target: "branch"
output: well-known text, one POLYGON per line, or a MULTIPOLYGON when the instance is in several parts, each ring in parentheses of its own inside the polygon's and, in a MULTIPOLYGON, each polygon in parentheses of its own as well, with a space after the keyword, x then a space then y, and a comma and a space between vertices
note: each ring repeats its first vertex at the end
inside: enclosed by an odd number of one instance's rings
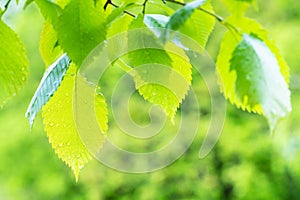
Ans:
POLYGON ((142 4, 143 8, 142 12, 144 16, 146 9, 146 5, 148 1, 149 0, 144 0, 144 3, 142 4))
MULTIPOLYGON (((109 4, 116 8, 119 8, 119 6, 115 4, 110 0, 107 0, 103 8, 104 8, 105 11, 106 9, 109 4)), ((136 16, 128 11, 124 10, 123 12, 126 14, 127 14, 135 18, 136 16)))

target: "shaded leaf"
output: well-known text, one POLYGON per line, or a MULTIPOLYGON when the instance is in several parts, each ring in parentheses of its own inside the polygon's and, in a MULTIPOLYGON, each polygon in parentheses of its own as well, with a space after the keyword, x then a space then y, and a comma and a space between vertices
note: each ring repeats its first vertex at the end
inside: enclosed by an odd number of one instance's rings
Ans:
POLYGON ((49 21, 46 21, 44 24, 41 35, 40 40, 40 47, 39 49, 44 62, 46 66, 48 66, 52 63, 56 61, 63 53, 63 52, 60 46, 56 44, 58 43, 57 37, 57 34, 52 25, 49 21))
POLYGON ((66 54, 62 55, 57 61, 50 66, 48 68, 44 74, 42 79, 29 105, 25 115, 29 122, 30 126, 32 126, 34 120, 36 115, 42 107, 42 106, 46 104, 57 89, 59 87, 70 64, 70 60, 66 54))

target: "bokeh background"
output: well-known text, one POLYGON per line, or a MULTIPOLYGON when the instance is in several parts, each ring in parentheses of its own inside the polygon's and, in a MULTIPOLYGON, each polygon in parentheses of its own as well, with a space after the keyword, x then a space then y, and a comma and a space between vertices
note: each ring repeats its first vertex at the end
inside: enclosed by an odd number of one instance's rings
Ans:
MULTIPOLYGON (((42 119, 40 113, 31 132, 28 123, 24 116, 26 109, 44 71, 45 67, 39 53, 39 37, 43 23, 43 18, 34 4, 30 5, 26 10, 22 10, 22 0, 19 6, 12 4, 3 19, 19 34, 29 53, 30 65, 30 78, 24 89, 0 110, 0 199, 93 199, 222 199, 299 199, 300 195, 300 92, 300 45, 299 41, 300 29, 300 0, 257 0, 259 9, 250 9, 247 15, 258 20, 269 30, 272 38, 276 41, 291 69, 291 83, 293 112, 285 119, 281 121, 274 135, 270 135, 267 123, 263 117, 243 112, 228 104, 225 124, 221 137, 213 151, 204 159, 198 159, 199 148, 203 140, 203 134, 198 134, 188 151, 178 160, 170 166, 156 172, 144 174, 132 174, 124 173, 108 168, 94 160, 88 163, 81 173, 77 184, 71 171, 55 154, 48 142, 46 134, 43 129, 42 119)), ((208 45, 208 50, 214 59, 217 55, 219 44, 225 31, 218 23, 208 45)), ((229 15, 227 11, 218 0, 212 0, 217 12, 225 16, 229 15)), ((133 106, 132 117, 142 123, 145 116, 136 111, 133 106)), ((202 109, 203 113, 209 112, 209 103, 204 103, 202 109)), ((204 124, 209 122, 210 115, 203 114, 202 118, 204 124)), ((202 101, 209 102, 209 96, 204 95, 202 101)), ((200 84, 196 87, 200 91, 204 90, 200 84)), ((198 83, 198 77, 194 77, 194 84, 198 83)), ((111 125, 110 129, 119 131, 111 125)))

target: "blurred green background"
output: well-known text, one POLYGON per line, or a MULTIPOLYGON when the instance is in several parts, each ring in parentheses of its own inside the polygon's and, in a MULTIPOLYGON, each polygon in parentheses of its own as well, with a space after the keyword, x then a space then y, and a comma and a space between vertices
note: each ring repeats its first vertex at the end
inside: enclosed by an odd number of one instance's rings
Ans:
MULTIPOLYGON (((267 123, 263 117, 243 112, 228 104, 226 120, 221 138, 212 152, 204 159, 198 159, 199 148, 202 142, 203 135, 199 134, 187 152, 178 160, 170 166, 156 172, 144 174, 127 174, 106 167, 94 160, 89 163, 81 172, 79 182, 76 183, 73 175, 69 168, 56 156, 49 143, 43 128, 41 114, 37 117, 32 132, 24 116, 27 106, 43 74, 45 68, 38 50, 39 37, 43 23, 43 19, 35 5, 30 5, 25 11, 20 7, 12 6, 5 16, 5 21, 19 34, 29 53, 30 65, 30 78, 26 86, 22 91, 0 110, 0 199, 108 199, 273 199, 300 199, 300 125, 298 121, 300 116, 300 45, 299 41, 300 29, 300 0, 258 0, 259 10, 252 9, 247 14, 263 24, 270 32, 271 37, 276 41, 291 69, 291 83, 293 111, 287 118, 281 121, 275 134, 270 136, 267 123)), ((209 51, 214 59, 225 29, 218 24, 208 46, 209 51)), ((219 1, 215 0, 214 4, 218 13, 226 16, 227 12, 219 1)), ((209 115, 203 117, 204 124, 209 121, 209 115)), ((197 77, 194 77, 194 84, 197 84, 197 77)), ((200 83, 196 88, 202 90, 200 83)), ((138 120, 141 116, 132 116, 138 120)), ((118 131, 113 126, 109 128, 118 131)))

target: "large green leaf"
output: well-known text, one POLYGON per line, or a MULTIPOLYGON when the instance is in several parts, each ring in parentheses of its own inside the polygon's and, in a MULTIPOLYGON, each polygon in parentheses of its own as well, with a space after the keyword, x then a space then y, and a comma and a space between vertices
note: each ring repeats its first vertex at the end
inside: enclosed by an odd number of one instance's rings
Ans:
MULTIPOLYGON (((166 52, 152 32, 144 30, 145 31, 135 32, 135 34, 130 34, 128 38, 128 43, 131 48, 137 48, 139 49, 129 53, 129 60, 128 64, 133 67, 133 74, 137 89, 144 98, 146 100, 153 104, 158 104, 165 110, 167 115, 172 119, 173 119, 180 104, 188 91, 191 80, 191 66, 186 57, 182 58, 182 57, 173 53, 166 52), (149 48, 150 45, 153 48, 149 48)), ((142 16, 140 16, 130 24, 130 30, 131 30, 137 27, 144 27, 142 16)), ((170 49, 176 50, 180 52, 180 50, 176 45, 168 44, 173 46, 170 49)), ((183 51, 180 55, 185 55, 183 51)))
POLYGON ((82 62, 90 52, 92 50, 100 43, 105 39, 106 33, 105 14, 103 9, 103 5, 99 2, 96 7, 93 0, 87 0, 83 2, 80 0, 73 0, 64 8, 61 15, 60 14, 57 30, 58 39, 59 43, 64 50, 77 65, 79 67, 82 62))
POLYGON ((1 19, 0 21, 0 38, 1 42, 0 49, 0 86, 1 90, 0 95, 0 108, 7 100, 7 99, 17 94, 19 90, 23 87, 27 80, 29 73, 28 67, 29 63, 25 49, 24 45, 14 31, 7 26, 1 19))
POLYGON ((272 131, 273 130, 279 118, 286 116, 291 111, 290 92, 284 78, 280 72, 280 68, 276 58, 263 41, 251 35, 244 34, 243 39, 236 48, 233 53, 230 63, 230 70, 235 72, 237 77, 235 83, 236 100, 242 105, 247 105, 252 110, 261 109, 268 120, 272 131))
MULTIPOLYGON (((260 114, 266 114, 261 106, 254 106, 247 103, 241 102, 237 96, 235 90, 235 84, 238 76, 235 72, 230 70, 230 61, 232 57, 233 52, 240 42, 241 42, 242 38, 232 30, 231 32, 228 31, 225 35, 222 42, 216 64, 217 70, 218 81, 220 85, 221 90, 224 94, 226 98, 230 100, 230 102, 238 107, 250 112, 254 112, 260 114)), ((229 18, 228 17, 227 22, 232 24, 239 28, 240 31, 249 35, 252 33, 258 36, 265 44, 268 49, 269 49, 276 59, 281 73, 284 78, 286 83, 290 82, 289 81, 289 69, 286 63, 279 53, 279 52, 273 41, 269 39, 267 31, 261 27, 262 26, 255 21, 247 18, 233 16, 229 18)), ((272 130, 273 126, 270 121, 271 128, 272 130)))
MULTIPOLYGON (((59 158, 63 160, 73 171, 77 180, 78 180, 79 170, 92 158, 91 155, 84 145, 79 134, 75 123, 73 107, 73 98, 76 74, 77 67, 73 64, 71 64, 61 85, 47 104, 43 108, 43 122, 45 126, 45 130, 49 138, 49 141, 59 158)), ((95 97, 95 106, 97 118, 102 131, 105 133, 107 129, 107 110, 105 101, 103 96, 96 94, 95 97)), ((102 145, 105 140, 105 134, 98 134, 99 138, 94 138, 94 140, 102 143, 98 145, 102 145)), ((85 90, 89 90, 89 84, 83 79, 77 84, 84 84, 86 88, 85 90)))
POLYGON ((36 115, 42 107, 42 106, 46 104, 57 89, 59 87, 70 64, 70 60, 68 56, 64 54, 63 56, 62 56, 46 70, 40 83, 29 105, 25 115, 28 119, 31 127, 32 125, 36 115))

